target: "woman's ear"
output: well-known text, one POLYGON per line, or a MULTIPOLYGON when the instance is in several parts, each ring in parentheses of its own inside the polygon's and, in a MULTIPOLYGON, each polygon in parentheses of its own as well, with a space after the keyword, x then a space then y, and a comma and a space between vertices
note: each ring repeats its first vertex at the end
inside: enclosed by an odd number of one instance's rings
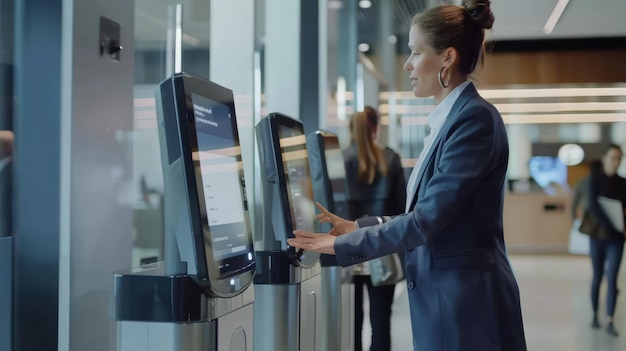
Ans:
POLYGON ((443 61, 443 65, 444 64, 448 66, 457 64, 456 63, 458 58, 458 53, 456 49, 452 47, 447 47, 442 54, 443 61))

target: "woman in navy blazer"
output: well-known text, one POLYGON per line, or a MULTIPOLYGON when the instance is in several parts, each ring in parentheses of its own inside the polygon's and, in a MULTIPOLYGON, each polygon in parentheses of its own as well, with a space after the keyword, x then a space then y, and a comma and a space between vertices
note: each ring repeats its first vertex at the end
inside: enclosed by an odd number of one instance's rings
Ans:
POLYGON ((506 254, 503 232, 503 198, 509 151, 506 130, 499 112, 479 95, 467 77, 482 60, 484 29, 491 29, 494 19, 488 0, 463 0, 462 6, 445 5, 427 9, 413 18, 409 36, 410 55, 405 65, 409 74, 414 94, 418 97, 434 96, 438 106, 429 117, 431 133, 425 141, 425 148, 408 182, 406 213, 392 218, 365 218, 355 222, 343 220, 323 209, 318 219, 335 224, 329 235, 295 231, 288 244, 296 247, 336 255, 339 264, 346 266, 395 252, 406 251, 406 277, 410 306, 414 349, 421 351, 526 351, 526 346, 521 314, 519 290, 506 254))

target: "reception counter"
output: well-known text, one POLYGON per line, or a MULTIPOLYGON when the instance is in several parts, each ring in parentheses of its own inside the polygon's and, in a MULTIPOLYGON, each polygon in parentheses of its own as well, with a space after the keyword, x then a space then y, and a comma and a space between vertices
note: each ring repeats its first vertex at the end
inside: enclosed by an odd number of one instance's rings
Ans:
POLYGON ((549 195, 540 192, 512 193, 507 192, 505 196, 504 209, 504 233, 508 252, 533 253, 568 253, 569 236, 572 223, 571 212, 571 194, 555 195, 549 195))

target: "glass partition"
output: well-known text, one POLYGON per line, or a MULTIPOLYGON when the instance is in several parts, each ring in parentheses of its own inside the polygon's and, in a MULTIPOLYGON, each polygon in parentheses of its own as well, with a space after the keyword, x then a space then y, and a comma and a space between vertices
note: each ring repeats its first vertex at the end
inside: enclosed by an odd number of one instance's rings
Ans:
POLYGON ((13 49, 14 33, 13 27, 14 17, 14 0, 0 0, 0 237, 12 236, 13 232, 12 224, 13 220, 12 201, 13 179, 13 146, 14 142, 13 123, 13 107, 14 95, 13 91, 14 53, 13 49))
POLYGON ((134 101, 134 126, 132 139, 133 159, 133 256, 132 263, 134 267, 153 262, 164 260, 163 177, 161 167, 154 94, 157 84, 178 70, 209 79, 210 0, 159 0, 135 0, 135 78, 134 101))
MULTIPOLYGON (((258 117, 264 110, 262 75, 264 44, 263 32, 264 1, 233 2, 229 0, 135 0, 135 77, 134 100, 134 126, 132 138, 133 160, 133 267, 164 260, 163 178, 161 167, 154 94, 157 84, 177 72, 184 72, 207 79, 233 90, 239 130, 241 136, 246 177, 252 178, 253 149, 252 130, 254 126, 253 114, 258 117), (212 41, 220 51, 210 51, 212 41)), ((254 194, 254 182, 248 179, 248 194, 254 194)))

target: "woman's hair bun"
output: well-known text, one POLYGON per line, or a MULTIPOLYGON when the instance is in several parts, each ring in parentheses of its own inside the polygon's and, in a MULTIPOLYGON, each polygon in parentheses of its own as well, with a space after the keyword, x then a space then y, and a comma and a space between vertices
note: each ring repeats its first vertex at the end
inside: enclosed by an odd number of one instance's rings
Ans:
POLYGON ((490 8, 490 0, 463 0, 462 5, 468 12, 471 18, 475 21, 477 25, 484 29, 491 29, 493 25, 494 21, 494 16, 490 8))

